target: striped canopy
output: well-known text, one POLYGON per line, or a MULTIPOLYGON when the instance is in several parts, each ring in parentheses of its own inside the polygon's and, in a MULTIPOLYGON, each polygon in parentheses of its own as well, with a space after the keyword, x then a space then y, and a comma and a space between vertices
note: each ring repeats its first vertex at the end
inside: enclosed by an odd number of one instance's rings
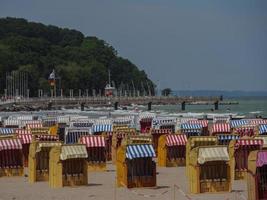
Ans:
POLYGON ((71 122, 70 127, 92 127, 93 125, 93 123, 92 122, 88 122, 84 121, 85 122, 71 122))
POLYGON ((87 148, 88 147, 105 147, 105 137, 103 136, 82 136, 80 139, 81 144, 85 144, 87 148))
POLYGON ((51 147, 60 146, 63 144, 61 142, 57 141, 41 141, 43 142, 39 142, 37 148, 36 147, 36 152, 40 152, 42 147, 46 147, 44 148, 48 147, 51 147))
POLYGON ((112 124, 112 119, 106 118, 100 118, 102 117, 95 119, 93 120, 94 124, 99 124, 97 125, 106 124, 112 124))
POLYGON ((130 125, 134 123, 134 117, 132 116, 126 116, 124 117, 118 117, 113 119, 113 124, 120 125, 127 124, 125 125, 130 125))
POLYGON ((20 120, 12 119, 8 119, 4 120, 4 124, 3 122, 4 126, 20 126, 21 122, 20 120))
POLYGON ((88 120, 88 116, 76 115, 69 115, 70 122, 71 121, 84 121, 88 120))
POLYGON ((41 147, 39 148, 43 147, 47 147, 60 146, 62 145, 62 143, 58 141, 42 141, 38 143, 38 147, 41 147))
POLYGON ((226 141, 233 140, 237 140, 241 137, 238 135, 233 135, 223 134, 219 134, 221 135, 217 135, 219 141, 226 141))
POLYGON ((242 137, 245 136, 249 136, 250 137, 254 135, 254 128, 252 127, 240 127, 238 128, 234 131, 238 132, 236 133, 242 137))
POLYGON ((193 124, 199 124, 203 127, 207 127, 208 125, 208 120, 191 120, 186 123, 193 124))
POLYGON ((43 127, 42 123, 29 123, 27 124, 26 125, 26 129, 38 128, 42 128, 43 127))
POLYGON ((235 148, 237 149, 241 146, 248 146, 257 145, 262 146, 263 144, 263 140, 261 139, 240 139, 236 141, 235 148))
POLYGON ((140 118, 140 123, 152 123, 153 118, 142 118, 141 120, 140 118))
POLYGON ((150 136, 144 135, 130 135, 127 139, 132 142, 132 145, 136 140, 137 142, 138 143, 150 143, 152 142, 152 138, 150 136))
POLYGON ((213 123, 228 123, 230 120, 230 116, 213 116, 213 123))
POLYGON ((215 123, 214 125, 213 123, 212 132, 213 133, 229 133, 231 131, 230 126, 230 124, 228 123, 215 123))
POLYGON ((19 140, 20 138, 21 144, 30 144, 32 141, 32 134, 18 134, 17 137, 19 140))
POLYGON ((174 118, 169 118, 165 117, 167 118, 154 118, 152 121, 152 126, 156 126, 167 125, 175 125, 176 123, 176 119, 174 118))
POLYGON ((49 127, 53 126, 57 124, 57 118, 55 117, 47 117, 42 119, 42 123, 44 127, 49 127))
POLYGON ((193 122, 191 121, 197 121, 199 120, 195 118, 191 118, 187 117, 185 118, 178 118, 177 121, 181 123, 181 124, 191 122, 189 121, 193 122))
MULTIPOLYGON (((133 135, 133 134, 130 134, 126 132, 113 132, 113 134, 115 134, 116 135, 116 138, 124 138, 127 137, 128 135, 133 135)), ((135 135, 135 134, 134 134, 135 135)))
POLYGON ((20 129, 15 129, 15 133, 18 134, 31 134, 31 131, 30 130, 20 129))
POLYGON ((39 135, 35 135, 35 140, 38 141, 59 141, 59 136, 57 135, 41 134, 37 134, 39 135))
POLYGON ((170 129, 151 129, 151 134, 168 134, 172 133, 172 130, 170 129))
POLYGON ((214 147, 210 146, 212 147, 200 147, 198 153, 198 163, 200 164, 204 164, 205 162, 212 161, 228 161, 230 160, 228 152, 227 147, 214 147))
POLYGON ((60 157, 61 160, 64 160, 76 158, 87 158, 88 156, 87 152, 86 147, 85 145, 65 145, 63 146, 62 147, 60 157))
POLYGON ((13 134, 14 133, 14 129, 10 128, 0 128, 0 135, 6 135, 13 134))
POLYGON ((21 120, 21 125, 26 127, 28 123, 31 127, 32 124, 42 124, 42 121, 40 120, 21 120))
POLYGON ((63 115, 65 116, 57 116, 57 121, 58 123, 69 124, 70 120, 71 117, 67 115, 63 115))
POLYGON ((108 132, 112 131, 113 127, 112 128, 112 124, 94 124, 92 128, 94 133, 99 132, 108 132))
POLYGON ((202 126, 199 124, 187 123, 183 123, 185 124, 181 124, 181 129, 186 130, 198 130, 202 129, 202 126))
POLYGON ((1 140, 0 141, 0 151, 3 150, 9 150, 18 149, 22 149, 22 145, 19 139, 3 139, 1 140))
POLYGON ((84 135, 91 135, 91 130, 89 129, 68 129, 68 127, 65 131, 65 143, 68 144, 73 144, 78 142, 80 137, 84 135))
POLYGON ((166 136, 166 145, 169 146, 182 146, 186 145, 187 139, 187 138, 185 134, 170 134, 166 136))
POLYGON ((139 144, 137 145, 128 145, 126 149, 126 158, 131 159, 139 158, 150 157, 156 157, 156 155, 153 146, 150 144, 139 144))
POLYGON ((192 148, 195 147, 197 143, 205 143, 203 144, 208 143, 216 143, 218 139, 216 138, 218 137, 211 136, 213 137, 209 136, 201 136, 197 137, 191 137, 190 144, 192 148))
POLYGON ((18 116, 15 116, 15 118, 19 120, 23 120, 32 121, 33 119, 33 115, 22 115, 18 116))
POLYGON ((200 135, 202 131, 202 126, 200 124, 196 124, 184 123, 185 124, 181 124, 181 129, 182 133, 189 134, 190 136, 195 135, 200 135))
POLYGON ((234 128, 239 127, 245 125, 249 124, 248 123, 248 121, 246 120, 231 120, 230 123, 231 127, 234 128))
POLYGON ((44 116, 39 117, 43 120, 54 120, 52 121, 57 120, 57 113, 50 113, 44 116))
POLYGON ((149 113, 144 112, 146 113, 140 113, 138 118, 140 122, 141 121, 152 121, 152 119, 156 117, 156 114, 152 113, 147 112, 149 113))
POLYGON ((267 120, 261 119, 249 119, 248 122, 249 124, 256 125, 267 124, 267 120))
POLYGON ((259 128, 259 133, 262 134, 267 134, 267 124, 262 124, 264 125, 260 125, 259 128))

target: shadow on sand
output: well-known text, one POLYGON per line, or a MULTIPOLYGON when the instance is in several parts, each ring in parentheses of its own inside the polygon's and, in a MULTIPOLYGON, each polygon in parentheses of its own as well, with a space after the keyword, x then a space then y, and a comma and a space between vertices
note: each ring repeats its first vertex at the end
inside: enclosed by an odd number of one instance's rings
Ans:
POLYGON ((103 184, 90 183, 85 186, 102 186, 103 184))

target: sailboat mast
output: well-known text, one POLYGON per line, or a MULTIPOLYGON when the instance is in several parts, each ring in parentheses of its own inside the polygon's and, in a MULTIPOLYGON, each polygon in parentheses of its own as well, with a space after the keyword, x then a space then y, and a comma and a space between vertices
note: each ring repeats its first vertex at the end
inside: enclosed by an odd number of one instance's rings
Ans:
POLYGON ((108 83, 111 87, 111 82, 110 73, 110 69, 108 69, 108 83))

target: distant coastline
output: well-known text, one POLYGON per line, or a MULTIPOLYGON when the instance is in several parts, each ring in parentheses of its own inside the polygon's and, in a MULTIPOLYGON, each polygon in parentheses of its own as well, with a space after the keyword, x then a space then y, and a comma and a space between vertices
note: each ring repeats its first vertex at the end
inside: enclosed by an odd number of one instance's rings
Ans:
POLYGON ((214 90, 174 90, 172 93, 173 95, 178 96, 218 96, 222 95, 225 98, 266 98, 267 96, 267 91, 242 91, 238 90, 234 91, 214 90))

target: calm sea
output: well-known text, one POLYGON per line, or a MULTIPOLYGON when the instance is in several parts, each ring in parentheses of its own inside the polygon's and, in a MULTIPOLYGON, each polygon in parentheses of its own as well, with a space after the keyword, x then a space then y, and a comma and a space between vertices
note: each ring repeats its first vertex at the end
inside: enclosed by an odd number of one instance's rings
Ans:
MULTIPOLYGON (((213 111, 214 107, 213 105, 186 105, 186 110, 182 112, 203 113, 235 113, 239 115, 244 115, 252 117, 255 117, 255 114, 259 116, 261 116, 267 118, 267 97, 236 97, 234 98, 228 98, 223 100, 226 101, 235 101, 239 103, 240 104, 234 105, 219 105, 219 110, 217 111, 213 111)), ((165 105, 163 106, 154 106, 153 109, 160 111, 164 111, 170 113, 181 113, 181 106, 179 105, 165 105)))

